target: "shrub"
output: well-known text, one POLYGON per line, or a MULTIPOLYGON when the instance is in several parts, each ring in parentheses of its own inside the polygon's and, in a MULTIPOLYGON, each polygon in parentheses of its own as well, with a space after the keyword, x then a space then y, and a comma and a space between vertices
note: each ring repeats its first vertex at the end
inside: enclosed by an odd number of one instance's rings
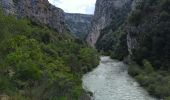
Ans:
POLYGON ((170 4, 170 0, 162 0, 161 5, 163 10, 168 11, 166 12, 170 13, 170 6, 169 8, 170 4))
POLYGON ((141 71, 140 66, 134 63, 132 64, 130 64, 128 69, 128 73, 133 76, 139 76, 137 75, 141 74, 142 70, 141 71))
POLYGON ((166 97, 165 100, 170 100, 170 96, 168 97, 166 97))
POLYGON ((79 53, 79 57, 83 68, 81 68, 87 70, 84 72, 86 73, 86 71, 89 71, 93 68, 97 66, 99 63, 99 57, 95 54, 97 54, 97 51, 95 50, 93 50, 89 48, 82 48, 79 53))
POLYGON ((144 71, 148 74, 153 72, 154 70, 151 64, 148 60, 143 60, 144 71))
POLYGON ((115 49, 111 52, 111 58, 115 58, 119 60, 124 60, 124 58, 128 56, 128 51, 127 42, 126 44, 127 40, 126 36, 128 36, 124 33, 118 33, 120 36, 119 41, 115 47, 111 47, 113 48, 117 48, 115 49))
POLYGON ((8 77, 1 75, 0 76, 1 76, 0 81, 0 93, 4 93, 7 92, 8 93, 11 88, 12 90, 12 87, 10 83, 9 77, 8 77))
POLYGON ((170 14, 165 11, 163 11, 160 13, 160 17, 162 21, 166 21, 170 18, 170 14))
POLYGON ((155 91, 155 95, 160 98, 164 98, 170 95, 169 89, 170 91, 170 89, 164 85, 160 84, 156 86, 155 91))
POLYGON ((129 17, 128 18, 129 23, 134 25, 138 25, 140 23, 142 16, 142 11, 138 9, 134 11, 133 11, 129 17))

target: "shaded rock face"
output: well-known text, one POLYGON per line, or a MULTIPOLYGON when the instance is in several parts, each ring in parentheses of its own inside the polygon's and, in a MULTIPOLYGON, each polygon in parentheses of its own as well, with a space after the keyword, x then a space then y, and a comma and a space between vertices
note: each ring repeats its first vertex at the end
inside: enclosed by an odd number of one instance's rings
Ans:
POLYGON ((64 16, 64 12, 63 10, 56 7, 55 7, 48 2, 48 0, 2 0, 0 1, 3 9, 6 14, 10 14, 15 15, 19 18, 25 17, 30 19, 34 22, 41 25, 47 25, 52 28, 56 30, 61 33, 63 33, 64 32, 66 28, 64 16))
MULTIPOLYGON (((137 32, 137 34, 145 30, 144 29, 144 28, 141 27, 141 29, 139 31, 135 26, 131 25, 127 22, 125 26, 124 27, 124 31, 127 35, 127 44, 128 50, 130 55, 132 55, 132 50, 136 48, 138 48, 139 45, 138 40, 134 35, 133 37, 134 32, 136 34, 137 32)), ((132 13, 133 12, 135 11, 137 6, 143 2, 143 0, 133 0, 131 7, 131 11, 129 15, 129 17, 132 13)))
POLYGON ((5 13, 5 14, 9 15, 10 14, 14 15, 16 12, 15 6, 13 0, 1 0, 0 3, 0 4, 2 7, 5 13))
POLYGON ((121 21, 126 14, 128 14, 127 9, 129 9, 131 5, 132 1, 133 0, 97 0, 96 5, 95 11, 92 23, 92 27, 90 32, 87 37, 86 41, 93 47, 95 47, 95 45, 97 41, 101 34, 101 31, 105 28, 111 25, 111 23, 113 24, 117 24, 117 22, 121 21), (114 20, 116 19, 117 21, 114 20))
POLYGON ((134 0, 137 1, 135 6, 131 13, 129 15, 128 21, 125 26, 124 29, 127 35, 127 39, 128 49, 132 59, 133 59, 139 63, 141 63, 142 60, 145 59, 149 60, 151 63, 159 69, 161 65, 165 67, 161 68, 162 70, 163 68, 167 69, 169 68, 170 60, 170 33, 169 35, 170 31, 170 1, 168 0, 134 0))
POLYGON ((91 26, 92 16, 92 15, 79 14, 65 13, 65 18, 67 26, 71 33, 73 33, 73 35, 81 39, 84 39, 88 33, 91 26))
MULTIPOLYGON (((140 11, 140 15, 141 17, 137 20, 135 21, 137 22, 129 22, 129 21, 125 24, 124 28, 124 32, 126 32, 127 36, 127 44, 129 53, 132 57, 133 53, 133 50, 138 49, 142 46, 145 41, 148 41, 144 39, 151 36, 149 36, 149 33, 155 28, 153 27, 159 23, 159 13, 161 12, 155 12, 153 8, 152 11, 149 11, 150 7, 149 9, 149 6, 153 7, 150 4, 152 3, 151 0, 148 0, 148 2, 144 0, 134 0, 132 4, 132 9, 129 15, 129 17, 134 17, 133 20, 135 17, 135 15, 133 15, 136 11, 140 11), (141 5, 145 6, 142 8, 140 8, 141 5), (144 10, 147 9, 148 9, 148 11, 144 10)), ((155 11, 156 10, 157 10, 156 8, 155 11)))

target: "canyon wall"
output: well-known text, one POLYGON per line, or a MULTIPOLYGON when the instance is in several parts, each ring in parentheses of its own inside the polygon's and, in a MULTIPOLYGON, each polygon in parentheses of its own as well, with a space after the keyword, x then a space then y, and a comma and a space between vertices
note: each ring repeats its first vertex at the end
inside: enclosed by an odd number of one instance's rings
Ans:
POLYGON ((92 23, 92 27, 90 33, 89 33, 87 38, 86 40, 90 46, 95 47, 95 45, 101 35, 101 31, 106 28, 112 25, 114 25, 110 28, 113 30, 117 30, 115 29, 122 24, 128 13, 129 13, 132 1, 133 0, 97 0, 96 5, 95 11, 92 23))
POLYGON ((12 15, 16 15, 18 19, 19 18, 26 18, 30 19, 37 24, 42 25, 46 25, 54 29, 60 33, 63 33, 66 29, 64 14, 64 11, 62 9, 55 7, 48 2, 48 0, 1 0, 0 3, 2 7, 4 12, 8 15, 10 14, 12 15))
POLYGON ((65 18, 67 26, 70 31, 74 36, 78 38, 83 39, 87 36, 88 33, 90 28, 91 28, 92 15, 80 14, 69 13, 65 13, 65 18))
POLYGON ((169 36, 170 28, 170 10, 169 5, 170 7, 170 1, 168 0, 138 0, 135 7, 131 12, 127 20, 128 20, 124 28, 124 31, 127 35, 127 42, 129 54, 130 54, 132 59, 140 63, 143 59, 148 59, 154 66, 159 67, 164 66, 164 68, 168 68, 170 60, 170 35, 169 36))
POLYGON ((115 57, 119 56, 121 61, 124 57, 130 55, 131 59, 136 61, 136 62, 140 63, 145 59, 149 60, 155 66, 164 66, 164 68, 168 68, 169 64, 170 54, 169 55, 170 47, 170 38, 169 34, 170 30, 170 7, 169 9, 170 1, 168 0, 97 0, 96 5, 95 13, 92 22, 92 27, 90 32, 86 40, 92 47, 96 47, 99 51, 102 51, 107 52, 115 57))

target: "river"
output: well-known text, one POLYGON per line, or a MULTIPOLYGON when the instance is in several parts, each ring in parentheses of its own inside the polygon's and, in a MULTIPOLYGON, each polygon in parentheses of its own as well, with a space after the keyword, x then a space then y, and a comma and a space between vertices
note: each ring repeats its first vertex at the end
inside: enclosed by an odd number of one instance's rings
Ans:
POLYGON ((128 75, 128 67, 124 64, 121 62, 114 60, 113 60, 108 57, 101 57, 100 65, 91 72, 88 73, 83 76, 83 88, 88 91, 90 91, 94 94, 93 95, 92 99, 95 100, 157 100, 148 95, 148 93, 141 87, 139 85, 132 77, 128 75))

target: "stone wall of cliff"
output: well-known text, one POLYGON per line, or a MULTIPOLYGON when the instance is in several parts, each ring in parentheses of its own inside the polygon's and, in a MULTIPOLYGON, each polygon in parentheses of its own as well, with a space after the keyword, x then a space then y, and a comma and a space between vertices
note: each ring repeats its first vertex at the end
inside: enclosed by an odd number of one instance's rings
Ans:
POLYGON ((169 100, 170 94, 170 86, 169 82, 170 72, 170 0, 138 0, 132 10, 128 17, 127 22, 124 27, 124 31, 127 35, 127 41, 128 49, 130 56, 130 58, 138 64, 138 65, 131 63, 129 67, 129 74, 135 78, 149 93, 150 94, 156 97, 160 100, 162 99, 165 100, 169 100))
MULTIPOLYGON (((123 23, 125 18, 126 18, 127 15, 130 10, 130 5, 131 7, 132 0, 97 0, 96 5, 95 11, 92 23, 92 27, 90 32, 86 40, 88 43, 89 44, 93 47, 95 47, 96 42, 98 41, 99 37, 101 37, 102 34, 101 33, 102 30, 109 27, 110 30, 113 31, 117 29, 117 27, 118 27, 123 23), (113 27, 110 27, 111 26, 113 27)), ((106 34, 108 33, 103 33, 106 34)))
POLYGON ((167 68, 168 68, 170 60, 170 36, 169 34, 170 30, 169 26, 170 28, 170 0, 138 0, 138 2, 135 7, 130 14, 127 22, 124 28, 124 30, 127 34, 127 41, 128 49, 132 59, 133 59, 140 63, 143 59, 147 59, 152 62, 153 65, 157 67, 163 66, 167 68))
POLYGON ((169 34, 170 30, 170 8, 169 10, 170 1, 168 0, 113 0, 97 0, 95 12, 92 24, 92 28, 87 38, 87 42, 93 47, 95 47, 99 50, 105 51, 117 56, 118 56, 122 59, 129 54, 130 54, 132 60, 134 60, 139 63, 140 63, 145 59, 149 60, 154 66, 164 66, 164 68, 168 68, 169 64, 170 54, 169 55, 170 47, 170 38, 169 34))
POLYGON ((19 18, 28 18, 32 20, 34 22, 41 25, 47 25, 52 28, 61 33, 63 33, 66 29, 64 14, 64 11, 62 9, 55 7, 48 2, 48 0, 1 0, 0 3, 5 13, 8 14, 16 15, 18 19, 19 18))
POLYGON ((92 15, 79 14, 65 13, 65 18, 67 26, 71 33, 76 37, 82 39, 84 39, 88 33, 90 28, 91 28, 92 15))

